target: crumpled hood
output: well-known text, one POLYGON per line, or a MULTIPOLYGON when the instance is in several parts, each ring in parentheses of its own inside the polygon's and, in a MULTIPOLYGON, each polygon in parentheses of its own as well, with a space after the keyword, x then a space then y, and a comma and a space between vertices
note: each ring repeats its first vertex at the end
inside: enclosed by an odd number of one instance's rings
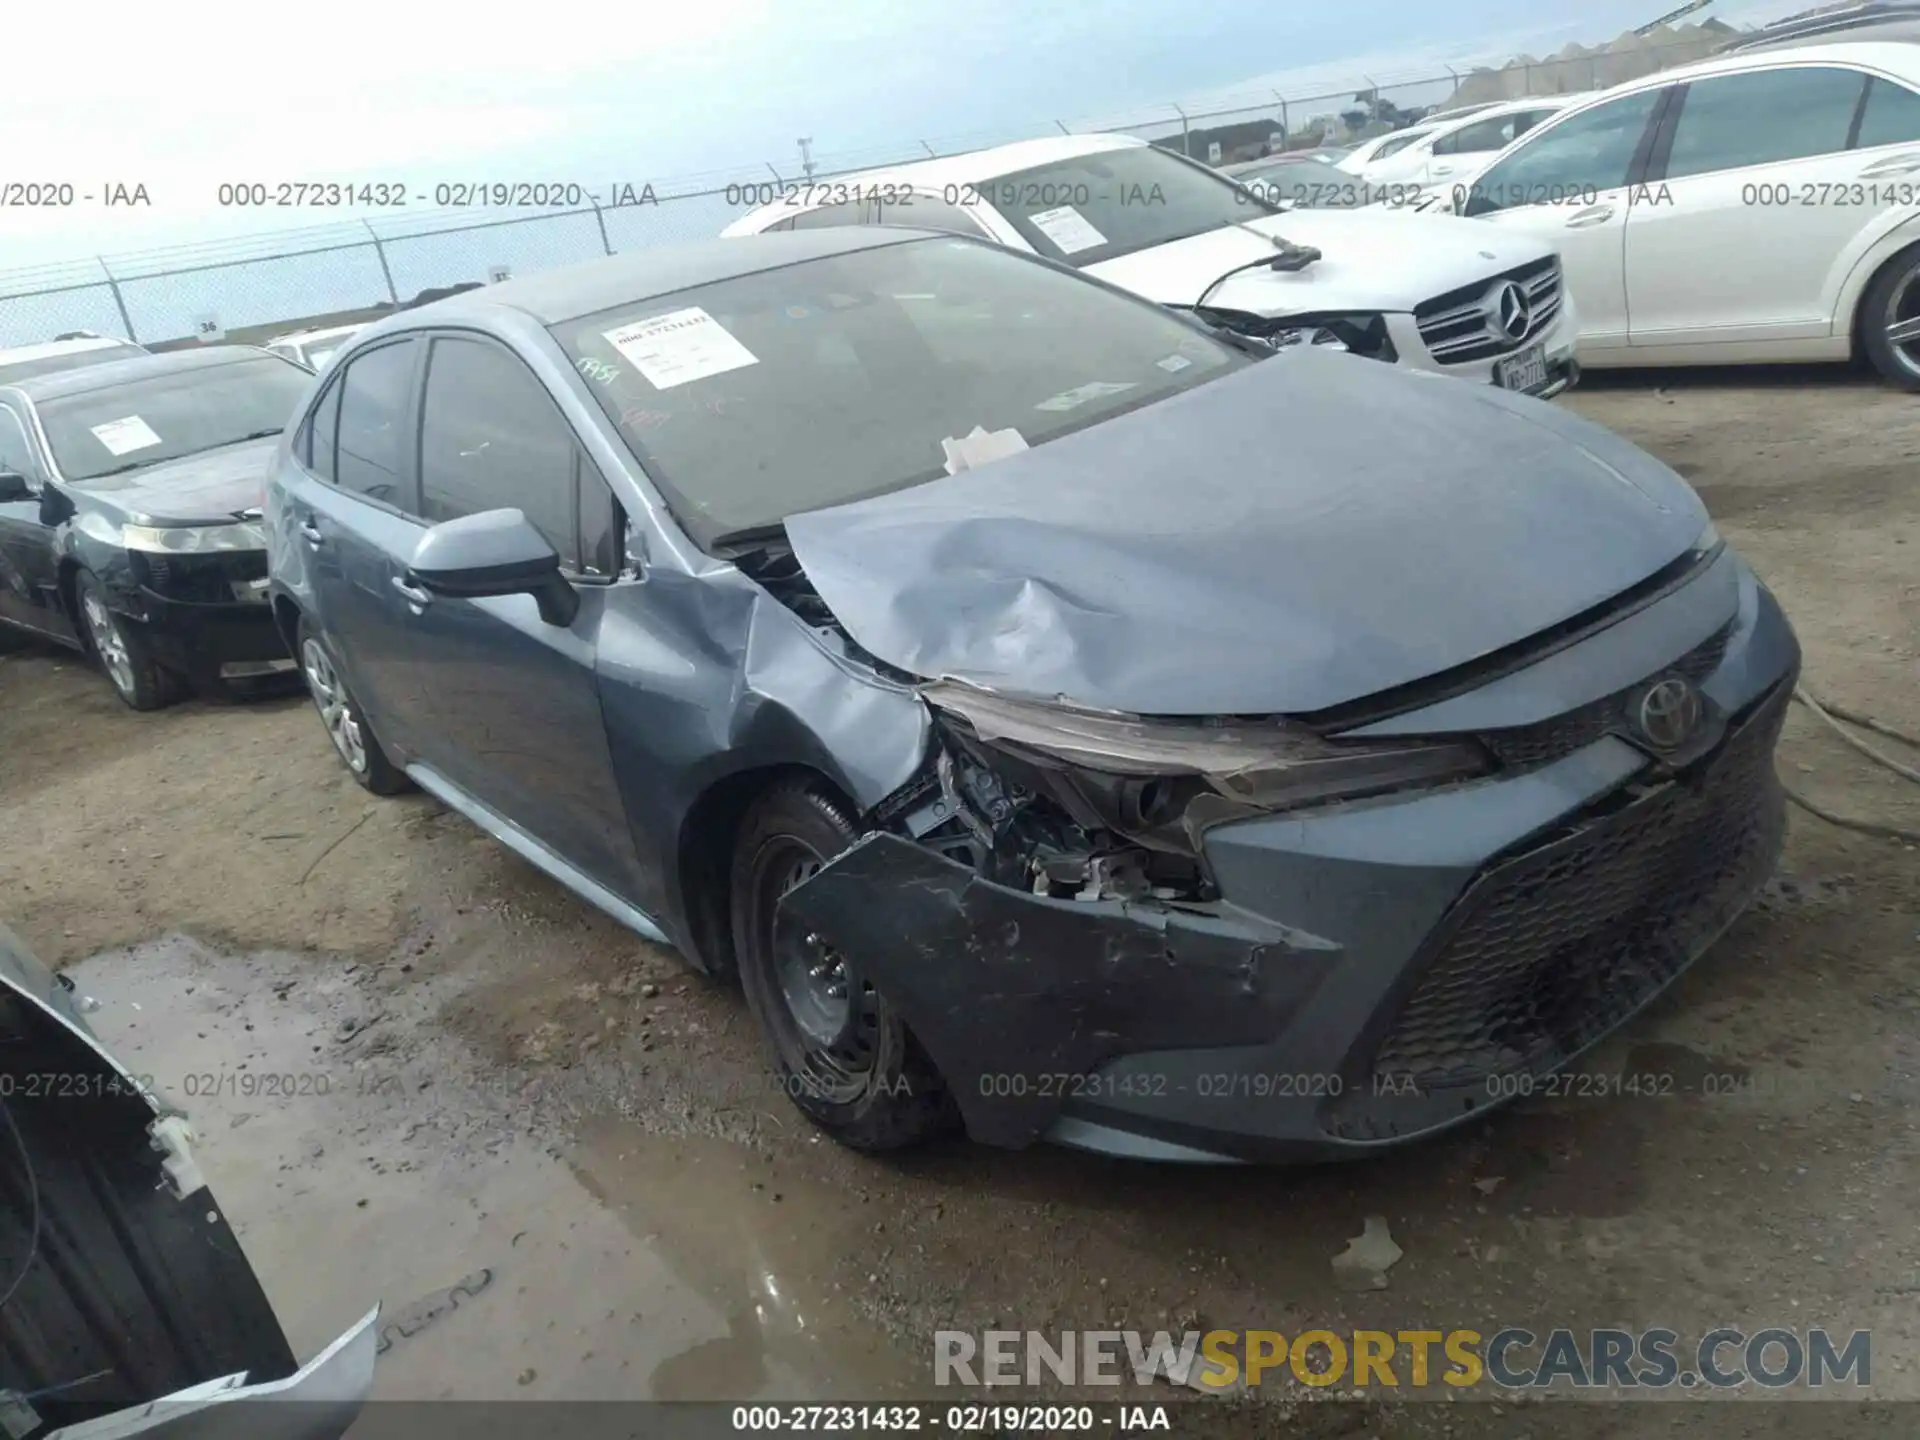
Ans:
POLYGON ((1169 715, 1308 713, 1445 671, 1510 645, 1621 593, 1685 553, 1708 521, 1698 497, 1668 467, 1603 429, 1542 401, 1340 354, 1306 351, 1274 357, 1166 400, 990 464, 894 493, 789 519, 793 551, 820 596, 859 646, 904 671, 1121 711, 1169 715))
POLYGON ((1300 210, 1258 219, 1087 267, 1086 272, 1162 304, 1191 306, 1214 279, 1230 269, 1276 252, 1264 236, 1272 235, 1322 250, 1323 258, 1301 272, 1246 271, 1225 282, 1210 295, 1208 305, 1268 316, 1336 311, 1408 312, 1421 302, 1552 254, 1548 240, 1450 216, 1419 214, 1370 205, 1353 209, 1300 210))
POLYGON ((138 524, 205 523, 231 519, 239 511, 263 507, 267 475, 278 444, 277 437, 211 450, 98 480, 77 482, 75 490, 106 499, 126 512, 126 518, 138 524))

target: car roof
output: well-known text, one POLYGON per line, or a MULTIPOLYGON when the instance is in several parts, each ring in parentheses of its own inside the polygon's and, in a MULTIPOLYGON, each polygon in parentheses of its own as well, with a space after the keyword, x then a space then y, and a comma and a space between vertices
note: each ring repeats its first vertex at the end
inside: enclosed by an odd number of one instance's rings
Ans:
POLYGON ((107 349, 139 350, 139 347, 130 342, 104 337, 92 337, 52 341, 31 345, 0 349, 0 365, 22 363, 67 354, 107 349))
POLYGON ((1832 43, 1855 39, 1910 42, 1920 37, 1920 5, 1907 0, 1869 0, 1865 3, 1827 8, 1788 17, 1740 35, 1721 46, 1717 53, 1723 55, 1798 43, 1832 43))
POLYGON ((1894 41, 1810 41, 1737 50, 1651 74, 1595 94, 1594 99, 1719 75, 1803 62, 1852 65, 1920 78, 1920 46, 1894 41))
POLYGON ((1492 103, 1463 115, 1426 116, 1422 123, 1437 130, 1452 128, 1457 124, 1472 123, 1500 117, 1501 115, 1549 106, 1565 107, 1584 102, 1602 92, 1595 90, 1588 91, 1530 95, 1492 103))
POLYGON ((938 188, 948 184, 964 184, 1005 176, 1055 162, 1124 149, 1146 148, 1149 142, 1131 135, 1087 134, 1037 138, 953 155, 868 170, 857 175, 836 176, 828 188, 837 188, 841 183, 884 179, 938 188))
POLYGON ((612 308, 789 265, 921 239, 959 239, 950 233, 890 226, 886 227, 838 227, 709 240, 641 249, 485 286, 439 300, 367 327, 382 334, 465 319, 486 319, 504 308, 522 312, 544 325, 553 325, 612 308))
POLYGON ((98 390, 105 390, 161 375, 211 368, 269 354, 257 346, 230 344, 145 355, 16 380, 6 387, 35 402, 98 390))
MULTIPOLYGON (((821 194, 810 198, 803 187, 799 192, 801 199, 826 203, 834 194, 847 187, 888 184, 926 191, 940 191, 945 187, 975 184, 1042 166, 1088 155, 1149 148, 1149 142, 1130 135, 1100 133, 1058 136, 1022 141, 958 154, 834 176, 813 186, 821 194)), ((810 203, 795 205, 792 195, 756 208, 730 225, 723 234, 738 239, 737 231, 764 213, 814 208, 810 203)))

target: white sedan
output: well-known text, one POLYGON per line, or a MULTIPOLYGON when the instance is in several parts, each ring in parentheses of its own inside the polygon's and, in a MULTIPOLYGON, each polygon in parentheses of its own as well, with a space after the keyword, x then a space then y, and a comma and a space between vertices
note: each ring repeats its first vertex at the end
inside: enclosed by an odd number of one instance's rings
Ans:
MULTIPOLYGON (((1128 135, 1074 135, 1022 142, 793 188, 764 187, 766 202, 723 230, 726 237, 870 223, 950 230, 1060 263, 1149 299, 1281 345, 1332 346, 1406 367, 1550 397, 1578 381, 1572 354, 1578 321, 1566 303, 1553 244, 1530 236, 1496 237, 1465 219, 1397 215, 1385 207, 1286 209, 1194 160, 1128 135)), ((750 185, 731 188, 750 204, 763 197, 750 185)))
POLYGON ((1369 185, 1396 189, 1446 184, 1479 169, 1503 149, 1547 119, 1594 96, 1590 93, 1538 96, 1475 107, 1465 118, 1449 117, 1440 124, 1429 118, 1429 127, 1412 142, 1366 164, 1360 173, 1369 185))
POLYGON ((1450 195, 1445 207, 1502 231, 1536 236, 1557 245, 1580 318, 1579 357, 1582 366, 1651 366, 1844 360, 1862 351, 1892 383, 1920 391, 1920 44, 1881 41, 1790 46, 1735 53, 1635 80, 1542 123, 1450 195))

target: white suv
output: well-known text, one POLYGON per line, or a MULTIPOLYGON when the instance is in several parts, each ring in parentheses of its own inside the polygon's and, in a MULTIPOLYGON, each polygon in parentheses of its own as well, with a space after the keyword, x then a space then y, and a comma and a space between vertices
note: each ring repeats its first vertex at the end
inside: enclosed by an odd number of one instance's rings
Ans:
POLYGON ((1091 135, 1037 140, 835 179, 782 193, 724 229, 725 236, 843 225, 894 224, 961 233, 1043 256, 1147 298, 1276 343, 1328 345, 1413 368, 1545 396, 1558 393, 1578 380, 1573 351, 1577 322, 1563 289, 1555 246, 1534 236, 1503 236, 1463 220, 1370 209, 1286 210, 1203 165, 1130 136, 1091 135))

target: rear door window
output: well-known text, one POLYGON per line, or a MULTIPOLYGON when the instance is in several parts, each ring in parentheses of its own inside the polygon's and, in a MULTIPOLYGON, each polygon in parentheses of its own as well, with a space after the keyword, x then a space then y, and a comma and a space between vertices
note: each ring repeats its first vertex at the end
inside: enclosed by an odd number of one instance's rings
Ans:
POLYGON ((1826 66, 1779 68, 1694 81, 1686 87, 1664 176, 1672 179, 1725 170, 1792 161, 1845 150, 1866 81, 1861 72, 1826 66))
POLYGON ((1869 87, 1861 117, 1856 143, 1859 148, 1920 142, 1920 95, 1902 85, 1874 76, 1868 81, 1869 87))

